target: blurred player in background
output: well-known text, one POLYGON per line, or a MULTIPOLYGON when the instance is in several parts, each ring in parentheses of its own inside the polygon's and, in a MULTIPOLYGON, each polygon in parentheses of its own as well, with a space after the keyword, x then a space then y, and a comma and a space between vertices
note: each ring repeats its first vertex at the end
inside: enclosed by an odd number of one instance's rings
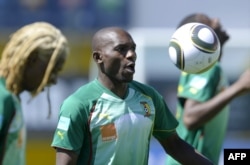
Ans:
MULTIPOLYGON (((55 27, 45 22, 36 22, 25 26, 16 31, 11 37, 3 51, 0 63, 0 164, 7 165, 22 165, 26 164, 25 157, 26 133, 24 120, 21 105, 20 94, 24 91, 30 92, 31 96, 34 97, 42 91, 45 87, 56 83, 57 74, 61 70, 69 51, 67 41, 63 34, 55 27)), ((47 101, 50 101, 49 96, 47 101)))
POLYGON ((150 141, 152 134, 156 137, 167 152, 178 160, 184 164, 212 164, 208 160, 199 154, 189 145, 178 137, 175 130, 178 123, 168 108, 162 96, 151 87, 132 80, 135 72, 136 52, 136 45, 128 32, 118 27, 110 27, 99 30, 93 37, 92 45, 93 51, 92 56, 98 68, 98 75, 96 79, 81 87, 64 101, 61 107, 58 125, 54 135, 52 146, 56 148, 56 165, 79 165, 88 164, 103 165, 112 164, 127 165, 131 164, 142 165, 147 165, 148 161, 150 141))
MULTIPOLYGON (((177 111, 176 116, 180 124, 177 128, 177 131, 180 137, 197 149, 200 152, 208 158, 213 161, 214 164, 218 164, 224 138, 227 128, 229 113, 229 109, 228 105, 230 101, 244 93, 250 92, 250 69, 247 69, 235 83, 230 86, 224 74, 219 62, 222 57, 223 46, 229 38, 228 34, 222 28, 218 19, 213 19, 202 13, 196 13, 190 15, 183 19, 178 27, 179 27, 187 23, 194 22, 202 23, 207 25, 214 29, 220 41, 221 47, 221 52, 219 60, 212 68, 205 72, 200 74, 189 74, 182 72, 179 82, 178 89, 178 94, 177 111)), ((168 165, 178 164, 170 155, 167 161, 168 165)))

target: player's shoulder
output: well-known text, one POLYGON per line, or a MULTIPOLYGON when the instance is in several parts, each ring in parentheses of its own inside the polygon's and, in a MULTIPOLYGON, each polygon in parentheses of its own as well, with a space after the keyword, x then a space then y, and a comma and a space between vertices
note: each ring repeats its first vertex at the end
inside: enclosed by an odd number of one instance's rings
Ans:
POLYGON ((216 81, 216 82, 219 81, 223 71, 222 70, 222 69, 219 62, 216 63, 207 71, 201 74, 202 75, 198 76, 208 80, 209 81, 213 82, 216 81))
POLYGON ((156 89, 149 85, 133 80, 130 84, 129 82, 129 86, 137 91, 138 91, 145 94, 150 95, 154 95, 159 93, 156 91, 156 89))
POLYGON ((191 79, 195 78, 199 77, 197 78, 214 79, 216 77, 220 77, 219 75, 221 74, 222 70, 221 66, 220 65, 218 61, 217 63, 216 63, 208 70, 202 73, 198 74, 191 74, 184 72, 181 73, 181 78, 184 79, 191 79))
POLYGON ((92 81, 88 83, 83 85, 76 90, 66 98, 64 102, 72 102, 77 103, 77 102, 82 104, 84 102, 89 100, 93 100, 99 97, 101 93, 101 92, 102 91, 98 90, 98 86, 95 81, 92 81))
POLYGON ((5 80, 2 78, 0 78, 0 98, 3 99, 12 99, 12 95, 14 95, 8 90, 7 89, 5 85, 5 80))
POLYGON ((14 104, 16 104, 15 98, 16 96, 6 88, 5 83, 5 79, 1 78, 0 79, 0 104, 3 105, 1 106, 6 108, 10 110, 8 111, 11 112, 12 107, 13 109, 14 104))
MULTIPOLYGON (((215 74, 222 71, 222 70, 221 66, 219 62, 215 63, 208 71, 208 73, 213 74, 215 74)), ((205 71, 205 73, 206 73, 206 72, 205 71)))

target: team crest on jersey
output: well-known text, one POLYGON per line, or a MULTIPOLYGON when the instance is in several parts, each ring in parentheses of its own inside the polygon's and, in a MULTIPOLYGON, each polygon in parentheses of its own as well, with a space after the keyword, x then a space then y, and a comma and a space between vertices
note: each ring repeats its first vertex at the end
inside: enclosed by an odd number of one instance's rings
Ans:
POLYGON ((151 116, 151 110, 149 104, 146 102, 140 102, 141 105, 145 113, 144 116, 147 117, 151 116))

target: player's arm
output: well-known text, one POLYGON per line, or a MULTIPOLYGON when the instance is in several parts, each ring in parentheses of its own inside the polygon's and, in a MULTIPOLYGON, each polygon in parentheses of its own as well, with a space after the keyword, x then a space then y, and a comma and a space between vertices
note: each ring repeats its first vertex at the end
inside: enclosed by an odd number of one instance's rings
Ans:
POLYGON ((185 124, 188 129, 195 129, 203 125, 210 120, 222 110, 224 106, 225 106, 236 97, 240 95, 250 91, 250 69, 247 69, 236 82, 226 89, 218 94, 214 97, 206 102, 199 102, 189 99, 188 98, 185 102, 184 109, 184 117, 183 119, 185 124))
POLYGON ((76 165, 77 160, 78 156, 74 151, 66 150, 67 149, 56 148, 56 165, 76 165))
POLYGON ((197 152, 195 150, 192 146, 187 143, 180 138, 179 137, 176 133, 174 133, 166 139, 164 140, 159 140, 165 151, 176 160, 180 162, 181 164, 186 165, 184 164, 188 165, 192 164, 193 165, 212 165, 212 162, 197 152))

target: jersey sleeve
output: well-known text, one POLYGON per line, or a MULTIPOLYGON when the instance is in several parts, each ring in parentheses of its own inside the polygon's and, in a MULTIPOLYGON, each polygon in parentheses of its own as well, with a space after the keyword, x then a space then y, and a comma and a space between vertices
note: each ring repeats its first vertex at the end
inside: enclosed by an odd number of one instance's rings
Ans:
POLYGON ((71 99, 67 99, 62 105, 60 110, 59 119, 56 130, 55 131, 53 139, 52 144, 51 146, 75 151, 77 153, 79 153, 82 146, 83 140, 87 134, 87 121, 88 115, 86 110, 85 112, 87 113, 80 113, 80 111, 83 111, 87 109, 83 104, 76 100, 71 99))
POLYGON ((5 139, 7 135, 9 126, 13 117, 15 113, 15 109, 12 96, 10 95, 2 95, 4 94, 0 95, 0 154, 3 155, 5 143, 6 141, 5 139))
POLYGON ((178 97, 187 98, 202 102, 207 100, 214 96, 216 93, 216 89, 218 84, 220 80, 220 70, 218 70, 218 67, 214 67, 214 68, 206 72, 199 74, 188 74, 183 72, 181 75, 179 82, 178 89, 178 97))
POLYGON ((158 140, 167 138, 168 137, 174 133, 176 128, 178 124, 177 120, 175 118, 172 113, 169 109, 165 101, 161 95, 157 93, 156 92, 156 97, 154 100, 156 114, 155 115, 155 121, 154 125, 153 136, 158 139, 158 140))

